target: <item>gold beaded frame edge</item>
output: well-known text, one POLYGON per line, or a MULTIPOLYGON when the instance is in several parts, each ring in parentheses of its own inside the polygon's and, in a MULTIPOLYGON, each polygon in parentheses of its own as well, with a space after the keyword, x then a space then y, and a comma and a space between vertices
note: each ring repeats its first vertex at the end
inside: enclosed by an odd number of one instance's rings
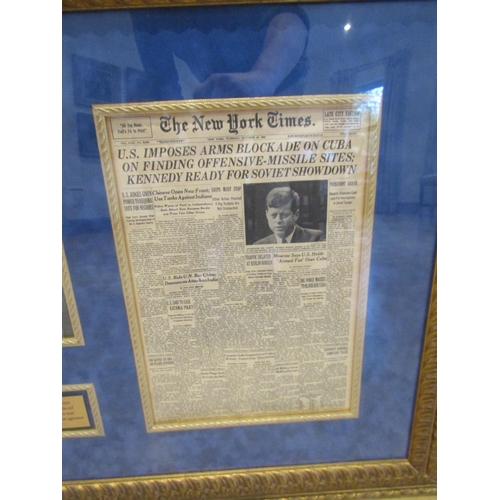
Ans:
MULTIPOLYGON (((366 462, 321 464, 306 466, 282 467, 211 472, 121 478, 93 481, 69 481, 63 483, 63 500, 119 499, 124 500, 140 498, 145 500, 162 499, 253 499, 336 500, 374 498, 396 498, 402 496, 436 495, 437 457, 437 435, 436 412, 437 390, 437 282, 435 269, 430 299, 425 338, 421 360, 421 365, 408 458, 400 460, 383 460, 366 462)), ((123 8, 169 7, 182 6, 267 3, 263 0, 153 0, 62 0, 62 12, 123 8)), ((302 3, 322 1, 329 2, 333 0, 302 0, 302 3)), ((273 3, 290 3, 291 0, 273 0, 273 3)))

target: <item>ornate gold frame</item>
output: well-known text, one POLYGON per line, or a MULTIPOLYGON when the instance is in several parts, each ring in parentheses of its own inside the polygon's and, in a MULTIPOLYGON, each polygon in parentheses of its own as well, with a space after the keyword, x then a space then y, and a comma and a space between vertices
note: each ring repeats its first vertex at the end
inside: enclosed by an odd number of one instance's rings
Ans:
MULTIPOLYGON (((62 0, 62 12, 96 10, 119 9, 165 7, 188 6, 232 5, 238 5, 257 3, 265 4, 266 3, 292 3, 300 1, 302 3, 336 2, 341 2, 346 0, 62 0)), ((365 0, 347 0, 350 1, 367 1, 365 0)))
MULTIPOLYGON (((165 475, 63 482, 63 500, 142 499, 146 500, 161 499, 189 500, 194 499, 261 499, 330 500, 369 498, 396 498, 401 496, 436 495, 437 466, 437 280, 435 269, 429 305, 425 338, 422 351, 420 372, 410 444, 407 457, 403 459, 262 468, 165 475)), ((63 11, 98 9, 207 4, 233 4, 252 3, 251 1, 187 0, 63 0, 63 11)))

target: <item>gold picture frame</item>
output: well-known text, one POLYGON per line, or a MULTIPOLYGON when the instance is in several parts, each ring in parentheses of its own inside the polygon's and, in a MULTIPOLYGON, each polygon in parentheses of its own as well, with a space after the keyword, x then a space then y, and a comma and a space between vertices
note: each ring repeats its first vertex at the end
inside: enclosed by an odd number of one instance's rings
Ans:
MULTIPOLYGON (((95 105, 93 109, 109 206, 128 317, 146 424, 148 432, 157 432, 248 425, 357 418, 359 413, 359 406, 366 308, 367 300, 374 213, 379 139, 381 117, 380 112, 381 96, 359 95, 321 95, 296 97, 224 99, 171 101, 123 105, 95 105), (115 164, 114 151, 116 139, 112 124, 122 120, 139 120, 146 115, 153 124, 161 115, 172 114, 179 119, 203 112, 206 120, 210 116, 222 116, 231 111, 236 111, 244 116, 246 112, 256 116, 270 110, 307 113, 312 114, 319 130, 326 109, 349 109, 363 110, 363 131, 360 135, 358 149, 366 150, 359 156, 365 158, 358 163, 366 163, 358 175, 361 193, 358 211, 362 221, 357 238, 359 247, 354 260, 358 261, 359 269, 353 280, 357 282, 356 289, 355 321, 350 334, 353 340, 352 352, 349 362, 353 368, 349 384, 350 390, 348 407, 339 409, 327 408, 304 411, 270 411, 257 414, 239 414, 202 417, 198 415, 164 420, 156 416, 153 400, 154 391, 147 359, 146 337, 136 287, 126 228, 126 212, 122 212, 121 192, 128 186, 119 184, 122 177, 115 164)), ((190 134, 191 140, 197 139, 196 134, 190 134)), ((120 136, 119 144, 123 147, 124 142, 120 136)), ((296 127, 293 131, 297 133, 301 130, 296 127)), ((184 356, 173 354, 175 358, 184 356)))
MULTIPOLYGON (((90 480, 63 481, 62 491, 64 500, 85 499, 178 499, 187 500, 203 498, 208 499, 319 499, 398 498, 402 496, 435 495, 437 490, 437 271, 435 266, 427 316, 425 336, 421 353, 419 379, 414 408, 412 430, 406 458, 354 462, 307 464, 302 465, 185 473, 90 480)), ((144 8, 157 7, 259 3, 267 2, 208 0, 204 2, 191 0, 63 0, 63 12, 140 7, 144 8)))

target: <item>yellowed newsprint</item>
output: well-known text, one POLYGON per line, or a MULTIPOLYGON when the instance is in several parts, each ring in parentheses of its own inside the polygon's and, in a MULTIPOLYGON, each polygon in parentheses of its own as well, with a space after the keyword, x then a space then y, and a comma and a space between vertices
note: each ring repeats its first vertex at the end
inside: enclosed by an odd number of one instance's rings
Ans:
POLYGON ((345 418, 357 418, 358 412, 377 168, 381 95, 341 95, 270 98, 184 101, 94 106, 94 115, 147 430, 151 432, 184 429, 345 418))

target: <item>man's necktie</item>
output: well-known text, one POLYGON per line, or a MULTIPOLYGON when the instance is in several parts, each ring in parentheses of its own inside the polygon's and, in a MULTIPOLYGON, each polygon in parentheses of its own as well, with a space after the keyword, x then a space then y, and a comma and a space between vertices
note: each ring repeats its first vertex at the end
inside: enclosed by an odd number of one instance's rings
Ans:
POLYGON ((287 242, 286 238, 282 238, 282 242, 283 244, 287 243, 287 242))

